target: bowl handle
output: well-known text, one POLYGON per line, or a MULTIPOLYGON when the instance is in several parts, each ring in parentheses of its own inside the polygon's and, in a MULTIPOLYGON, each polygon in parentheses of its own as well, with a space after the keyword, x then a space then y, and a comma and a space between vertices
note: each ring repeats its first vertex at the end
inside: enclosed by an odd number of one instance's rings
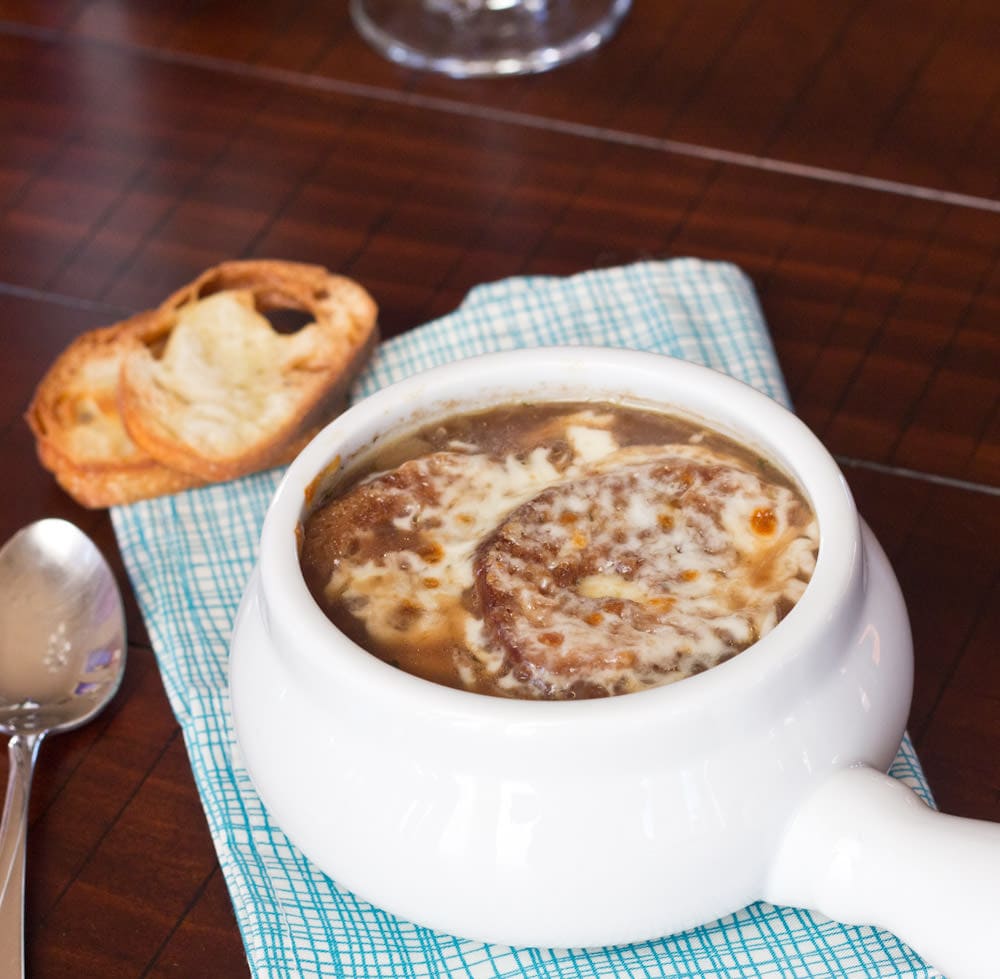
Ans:
POLYGON ((865 766, 839 770, 823 782, 796 811, 781 842, 769 877, 766 899, 772 903, 810 908, 844 923, 876 925, 890 930, 950 979, 995 979, 1000 968, 1000 824, 939 814, 902 783, 865 766))

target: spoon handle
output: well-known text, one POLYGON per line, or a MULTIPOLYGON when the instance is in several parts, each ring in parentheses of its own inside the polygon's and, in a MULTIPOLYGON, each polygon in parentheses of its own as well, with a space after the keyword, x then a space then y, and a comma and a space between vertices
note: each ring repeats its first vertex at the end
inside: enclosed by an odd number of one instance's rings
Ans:
POLYGON ((35 761, 43 735, 39 732, 12 735, 8 744, 9 773, 6 796, 0 828, 0 978, 7 979, 24 976, 24 879, 29 797, 35 761))

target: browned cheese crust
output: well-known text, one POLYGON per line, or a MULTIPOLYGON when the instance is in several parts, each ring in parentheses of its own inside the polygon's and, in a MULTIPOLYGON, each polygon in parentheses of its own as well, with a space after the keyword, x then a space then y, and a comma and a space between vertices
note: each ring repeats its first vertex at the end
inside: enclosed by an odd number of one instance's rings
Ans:
MULTIPOLYGON (((655 672, 688 675, 714 664, 699 662, 698 645, 677 614, 678 595, 697 602, 692 586, 712 598, 709 608, 699 609, 699 625, 711 632, 723 651, 714 653, 713 663, 732 656, 759 638, 748 620, 744 634, 730 634, 732 620, 753 609, 742 589, 735 600, 724 597, 734 584, 751 577, 761 586, 776 576, 767 547, 752 557, 736 546, 723 518, 724 501, 742 490, 734 482, 737 477, 762 500, 768 500, 770 488, 752 476, 721 464, 669 456, 590 475, 548 488, 513 511, 481 547, 476 560, 476 584, 489 636, 508 654, 513 670, 543 689, 555 676, 572 686, 578 676, 637 668, 650 647, 657 649, 655 672), (641 524, 629 512, 636 499, 642 499, 646 522, 641 524)), ((768 528, 753 537, 770 538, 774 531, 768 528)))

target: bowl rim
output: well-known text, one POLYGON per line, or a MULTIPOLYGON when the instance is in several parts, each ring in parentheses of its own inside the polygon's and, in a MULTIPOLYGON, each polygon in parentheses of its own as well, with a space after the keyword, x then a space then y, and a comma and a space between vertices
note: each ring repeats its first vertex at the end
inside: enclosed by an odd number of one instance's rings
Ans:
POLYGON ((857 605, 863 578, 860 521, 843 473, 816 435, 791 411, 747 383, 712 368, 659 353, 593 346, 552 346, 484 354, 421 370, 362 399, 323 428, 291 463, 273 495, 261 533, 259 556, 260 586, 270 630, 283 635, 275 645, 278 653, 309 672, 311 682, 331 685, 326 690, 374 694, 387 709, 446 716, 465 725, 559 725, 567 723, 638 723, 663 712, 714 712, 737 696, 801 673, 831 630, 842 629, 857 605), (435 683, 394 668, 356 644, 335 627, 309 593, 298 560, 298 528, 316 477, 384 437, 446 413, 501 404, 520 393, 552 400, 552 393, 531 386, 539 380, 565 377, 566 398, 585 399, 588 388, 595 398, 645 404, 702 420, 745 443, 758 446, 803 489, 820 526, 820 547, 814 574, 797 604, 773 630, 734 658, 684 681, 608 698, 551 701, 492 697, 435 683), (672 399, 621 397, 622 376, 652 382, 669 380, 672 399))

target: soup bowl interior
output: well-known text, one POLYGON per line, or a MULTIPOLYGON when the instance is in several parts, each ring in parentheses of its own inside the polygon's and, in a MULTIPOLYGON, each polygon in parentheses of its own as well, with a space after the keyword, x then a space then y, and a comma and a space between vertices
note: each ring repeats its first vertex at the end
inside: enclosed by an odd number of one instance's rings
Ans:
POLYGON ((291 465, 274 498, 263 528, 259 562, 234 630, 231 682, 237 736, 249 774, 276 822, 321 869, 366 900, 418 923, 465 937, 521 945, 596 945, 648 939, 710 920, 765 896, 774 852, 798 803, 833 771, 861 763, 884 771, 900 745, 913 679, 909 635, 896 585, 881 550, 861 522, 838 466, 810 431, 788 411, 759 392, 714 371, 657 355, 591 348, 549 348, 480 357, 414 376, 359 403, 324 429, 291 465), (615 402, 657 408, 698 421, 752 448, 779 467, 800 487, 816 514, 821 536, 816 568, 802 598, 770 633, 732 660, 681 682, 618 697, 555 703, 488 697, 434 684, 389 666, 341 634, 308 593, 299 562, 299 527, 320 485, 380 441, 443 416, 504 404, 538 400, 615 402))

